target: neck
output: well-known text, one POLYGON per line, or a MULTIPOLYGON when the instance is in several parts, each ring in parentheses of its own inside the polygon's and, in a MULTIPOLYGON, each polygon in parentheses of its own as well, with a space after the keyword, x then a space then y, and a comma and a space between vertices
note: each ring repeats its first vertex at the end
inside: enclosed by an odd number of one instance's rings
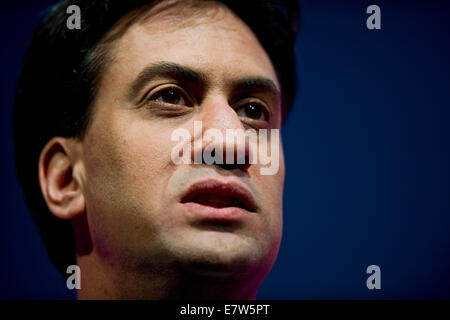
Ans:
POLYGON ((104 263, 93 251, 91 254, 77 257, 77 262, 81 270, 81 288, 78 292, 78 299, 147 299, 152 300, 169 299, 220 300, 243 299, 255 299, 257 289, 263 277, 254 273, 252 277, 240 275, 222 275, 198 272, 187 272, 179 268, 167 266, 163 267, 148 266, 144 268, 129 267, 124 268, 104 263))

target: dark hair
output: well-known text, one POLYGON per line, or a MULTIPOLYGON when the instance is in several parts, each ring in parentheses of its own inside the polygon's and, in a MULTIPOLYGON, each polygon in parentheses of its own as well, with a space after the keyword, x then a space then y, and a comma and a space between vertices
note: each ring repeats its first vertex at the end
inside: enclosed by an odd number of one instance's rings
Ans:
MULTIPOLYGON (((58 270, 65 276, 67 266, 75 264, 75 239, 70 221, 61 220, 51 214, 44 200, 40 189, 37 169, 39 156, 46 143, 54 136, 73 137, 81 137, 89 121, 89 110, 95 96, 95 91, 98 81, 101 77, 101 59, 96 52, 102 39, 121 17, 144 5, 164 0, 65 0, 55 6, 37 28, 30 46, 25 56, 22 72, 17 87, 13 115, 14 138, 17 175, 22 186, 27 204, 38 227, 51 259, 58 270), (81 30, 69 30, 65 24, 69 15, 66 11, 69 5, 78 5, 81 10, 81 30)), ((295 59, 294 51, 299 8, 297 0, 221 0, 251 28, 268 54, 275 69, 281 85, 283 98, 283 117, 285 117, 292 102, 296 86, 295 59)))

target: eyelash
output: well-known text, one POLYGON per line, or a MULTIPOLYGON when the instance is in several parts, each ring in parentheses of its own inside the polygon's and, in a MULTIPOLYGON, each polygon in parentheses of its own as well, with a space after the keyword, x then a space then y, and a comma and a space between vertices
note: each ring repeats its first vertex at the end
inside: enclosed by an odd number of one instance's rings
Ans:
POLYGON ((266 106, 266 105, 261 102, 254 100, 248 100, 243 103, 241 102, 239 106, 235 109, 237 114, 240 116, 239 113, 240 110, 244 110, 244 112, 251 111, 249 110, 245 110, 245 108, 251 105, 258 107, 260 112, 261 112, 261 116, 259 116, 264 118, 262 119, 254 119, 249 116, 245 117, 246 116, 241 116, 243 117, 250 120, 251 121, 261 121, 268 122, 270 119, 270 114, 269 110, 266 106))
MULTIPOLYGON (((163 88, 158 88, 155 93, 150 92, 145 98, 145 103, 154 102, 166 105, 192 108, 195 104, 193 100, 185 90, 177 86, 170 85, 172 86, 163 86, 163 88), (177 104, 161 101, 157 101, 156 99, 161 97, 161 95, 171 90, 174 91, 178 94, 180 98, 184 100, 184 104, 177 104)), ((262 122, 268 122, 270 119, 270 115, 269 108, 263 103, 251 98, 241 98, 236 100, 241 104, 236 108, 234 108, 236 113, 241 117, 238 111, 250 105, 253 105, 258 107, 265 119, 253 119, 250 117, 244 117, 247 121, 262 122), (243 100, 246 103, 242 103, 243 100)))
POLYGON ((146 102, 154 102, 167 105, 171 105, 171 106, 175 105, 191 107, 194 105, 191 98, 190 97, 186 92, 186 91, 179 87, 173 86, 164 86, 163 88, 159 88, 155 93, 150 92, 145 99, 146 102), (173 91, 177 93, 179 95, 180 99, 184 99, 185 104, 176 104, 168 102, 154 100, 157 98, 161 98, 161 95, 169 91, 173 91))

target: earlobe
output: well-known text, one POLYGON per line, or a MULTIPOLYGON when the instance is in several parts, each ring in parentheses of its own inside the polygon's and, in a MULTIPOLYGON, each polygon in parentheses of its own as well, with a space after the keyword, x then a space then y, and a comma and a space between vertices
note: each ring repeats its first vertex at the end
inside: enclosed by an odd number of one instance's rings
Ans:
POLYGON ((71 220, 76 218, 83 214, 85 210, 85 201, 80 182, 76 178, 74 174, 74 168, 77 160, 77 153, 74 149, 75 143, 69 143, 69 138, 56 137, 49 141, 44 148, 41 153, 39 161, 39 180, 42 193, 49 209, 54 215, 62 219, 71 220))

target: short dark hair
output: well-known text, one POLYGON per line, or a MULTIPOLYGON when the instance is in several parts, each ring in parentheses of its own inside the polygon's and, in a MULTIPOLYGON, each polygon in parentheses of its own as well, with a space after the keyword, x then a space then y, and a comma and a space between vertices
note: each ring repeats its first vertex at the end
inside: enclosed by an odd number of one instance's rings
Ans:
MULTIPOLYGON (((71 137, 82 137, 90 118, 89 111, 95 97, 97 84, 101 76, 100 59, 95 53, 101 40, 116 23, 125 15, 142 6, 165 0, 65 0, 54 6, 36 29, 32 42, 25 55, 23 67, 17 86, 13 114, 15 156, 17 175, 24 192, 25 199, 39 230, 50 257, 56 268, 64 275, 68 266, 76 263, 75 241, 71 223, 60 219, 51 214, 44 200, 40 189, 37 166, 41 151, 47 142, 54 136, 71 137), (70 5, 78 5, 81 10, 81 30, 69 30, 66 25, 68 15, 66 11, 70 5)), ((224 4, 242 19, 253 31, 266 51, 274 67, 281 85, 283 112, 284 119, 292 103, 296 86, 295 53, 295 43, 299 13, 298 0, 221 0, 224 4)))

